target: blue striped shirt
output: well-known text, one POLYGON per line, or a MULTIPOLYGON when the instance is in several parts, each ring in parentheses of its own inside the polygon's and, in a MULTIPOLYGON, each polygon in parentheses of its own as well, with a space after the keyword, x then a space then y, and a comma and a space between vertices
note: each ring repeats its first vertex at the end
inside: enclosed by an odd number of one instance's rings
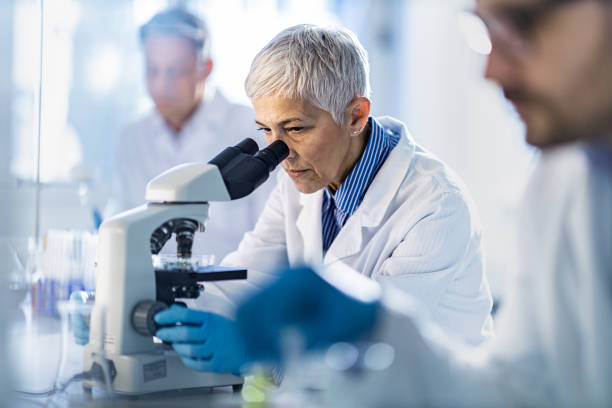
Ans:
POLYGON ((375 119, 370 118, 369 123, 371 131, 366 147, 360 159, 340 186, 334 195, 325 187, 322 204, 322 227, 323 249, 324 253, 328 250, 337 235, 348 219, 358 208, 369 186, 380 168, 398 142, 400 136, 384 129, 375 119))

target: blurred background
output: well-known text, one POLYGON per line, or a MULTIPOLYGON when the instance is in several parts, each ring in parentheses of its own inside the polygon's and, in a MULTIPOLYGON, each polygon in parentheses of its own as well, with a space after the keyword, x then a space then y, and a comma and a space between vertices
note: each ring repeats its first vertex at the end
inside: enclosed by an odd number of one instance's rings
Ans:
MULTIPOLYGON (((512 271, 514 244, 514 219, 535 153, 524 144, 523 127, 497 87, 482 77, 490 45, 479 22, 469 15, 470 1, 460 0, 153 0, 1 0, 0 5, 0 115, 0 212, 0 244, 4 257, 11 257, 4 267, 14 289, 27 289, 43 263, 49 271, 68 268, 59 262, 73 262, 81 272, 95 260, 95 228, 111 194, 112 149, 121 128, 153 106, 145 87, 143 59, 137 29, 157 12, 169 6, 182 6, 206 18, 212 35, 212 56, 216 64, 210 80, 232 100, 249 105, 242 86, 253 57, 280 29, 299 23, 340 24, 354 31, 370 54, 373 115, 391 115, 405 122, 417 141, 445 161, 463 178, 474 199, 484 225, 487 271, 496 300, 503 299, 504 283, 512 271)), ((92 283, 93 268, 79 283, 87 289, 92 283)))

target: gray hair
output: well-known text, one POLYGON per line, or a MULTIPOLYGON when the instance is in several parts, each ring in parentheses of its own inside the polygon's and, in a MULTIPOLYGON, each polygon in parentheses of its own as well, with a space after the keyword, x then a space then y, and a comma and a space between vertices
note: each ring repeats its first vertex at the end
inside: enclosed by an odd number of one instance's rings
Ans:
POLYGON ((350 102, 357 96, 369 97, 370 93, 368 57, 366 51, 352 32, 341 28, 328 28, 311 25, 298 25, 283 30, 266 45, 255 57, 245 83, 246 94, 252 99, 272 95, 309 101, 319 108, 330 113, 337 124, 343 125, 344 113, 350 102))
POLYGON ((152 34, 178 36, 186 39, 194 46, 200 62, 204 62, 210 58, 210 34, 207 26, 203 19, 181 8, 172 8, 160 12, 153 16, 147 23, 140 27, 139 32, 140 44, 144 44, 147 38, 152 34))

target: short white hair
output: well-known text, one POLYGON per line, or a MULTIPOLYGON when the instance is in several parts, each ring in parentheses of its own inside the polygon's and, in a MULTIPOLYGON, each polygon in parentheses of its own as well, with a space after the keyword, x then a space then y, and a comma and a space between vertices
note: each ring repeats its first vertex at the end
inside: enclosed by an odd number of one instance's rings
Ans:
POLYGON ((337 124, 342 126, 345 110, 353 99, 360 96, 370 98, 369 67, 367 53, 354 34, 346 29, 334 27, 324 27, 303 24, 291 27, 282 31, 267 44, 255 57, 245 83, 246 94, 252 99, 272 95, 295 99, 305 100, 330 113, 337 124))

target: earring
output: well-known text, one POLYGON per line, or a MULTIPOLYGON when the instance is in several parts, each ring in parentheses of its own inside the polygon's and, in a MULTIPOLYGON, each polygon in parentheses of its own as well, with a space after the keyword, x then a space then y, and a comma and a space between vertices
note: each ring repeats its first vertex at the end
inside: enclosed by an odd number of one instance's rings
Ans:
POLYGON ((352 133, 356 135, 360 133, 363 129, 359 129, 361 130, 354 130, 352 133))

